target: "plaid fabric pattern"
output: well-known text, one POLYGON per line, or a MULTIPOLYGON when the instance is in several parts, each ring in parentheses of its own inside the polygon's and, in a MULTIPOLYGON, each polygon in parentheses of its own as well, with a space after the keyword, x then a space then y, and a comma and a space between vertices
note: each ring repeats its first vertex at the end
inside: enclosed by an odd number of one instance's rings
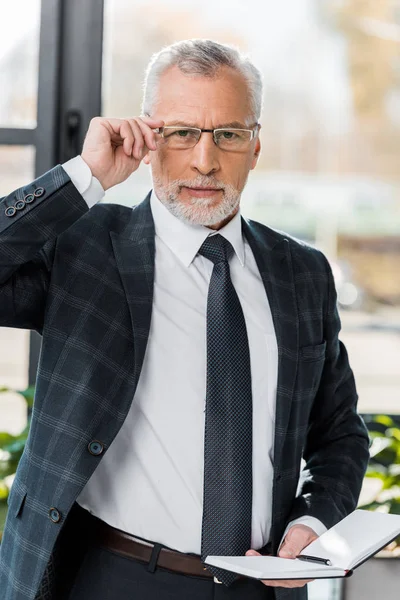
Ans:
MULTIPOLYGON (((148 198, 134 209, 116 205, 99 205, 89 209, 60 165, 27 186, 0 200, 0 326, 34 329, 43 336, 31 430, 9 498, 9 511, 0 551, 0 600, 35 600, 60 600, 54 593, 54 558, 61 532, 75 500, 120 429, 134 397, 148 338, 152 306, 154 271, 154 227, 148 198), (10 217, 4 211, 42 186, 44 193, 10 217), (99 440, 105 450, 97 456, 89 452, 90 441, 99 440)), ((355 508, 368 458, 368 434, 356 411, 357 395, 345 348, 338 340, 340 325, 332 275, 327 261, 319 251, 255 222, 242 220, 243 231, 252 247, 271 306, 280 351, 275 438, 272 545, 275 553, 288 520, 307 513, 319 518, 329 527, 355 508), (300 478, 300 462, 303 455, 307 464, 300 478)), ((276 600, 304 600, 307 591, 275 589, 276 600)))

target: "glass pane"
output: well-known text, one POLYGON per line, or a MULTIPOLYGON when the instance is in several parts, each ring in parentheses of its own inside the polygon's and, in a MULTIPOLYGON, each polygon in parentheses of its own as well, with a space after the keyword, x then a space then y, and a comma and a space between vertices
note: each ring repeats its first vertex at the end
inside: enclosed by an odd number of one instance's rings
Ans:
MULTIPOLYGON (((29 338, 29 332, 25 330, 20 330, 8 328, 0 328, 0 388, 6 386, 15 389, 24 389, 28 384, 29 338)), ((16 189, 28 183, 34 179, 34 169, 35 151, 33 147, 0 146, 0 197, 6 195, 16 189)), ((12 394, 0 394, 0 431, 8 431, 16 434, 23 428, 26 422, 26 406, 19 396, 12 394)))
MULTIPOLYGON (((400 412, 399 394, 400 382, 400 279, 398 275, 400 260, 400 106, 399 3, 389 0, 362 2, 356 0, 283 0, 274 3, 263 0, 191 0, 190 5, 184 0, 135 0, 106 0, 103 93, 103 115, 121 117, 140 114, 141 94, 144 71, 152 54, 168 44, 184 38, 210 38, 234 44, 250 55, 264 75, 264 109, 261 121, 262 152, 256 170, 252 172, 242 198, 243 214, 306 240, 325 251, 334 271, 339 297, 343 328, 342 338, 348 348, 358 387, 360 411, 400 412)), ((107 192, 106 200, 131 205, 140 201, 151 187, 148 168, 142 165, 127 182, 107 192)))
POLYGON ((21 127, 36 128, 39 43, 41 0, 13 0, 13 2, 4 2, 1 9, 0 32, 0 91, 0 127, 21 127))
POLYGON ((18 146, 9 145, 0 147, 0 197, 7 195, 16 189, 28 183, 34 179, 35 148, 32 146, 18 146))

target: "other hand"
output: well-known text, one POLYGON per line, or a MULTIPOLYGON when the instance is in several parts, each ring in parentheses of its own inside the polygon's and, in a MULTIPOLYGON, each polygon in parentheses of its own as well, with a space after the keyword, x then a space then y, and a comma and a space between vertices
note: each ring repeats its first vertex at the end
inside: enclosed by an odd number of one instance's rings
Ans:
POLYGON ((124 181, 138 168, 142 159, 149 151, 156 149, 155 133, 153 129, 163 126, 165 122, 145 117, 136 117, 124 119, 96 117, 91 120, 84 142, 81 156, 90 168, 92 173, 100 182, 104 190, 124 181))
MULTIPOLYGON (((282 558, 293 559, 307 546, 318 537, 314 530, 307 526, 298 524, 290 528, 279 551, 278 556, 282 558)), ((304 586, 312 581, 303 579, 295 580, 261 580, 264 585, 275 587, 295 588, 304 586)), ((261 554, 255 550, 251 549, 246 552, 246 556, 261 556, 261 554)))

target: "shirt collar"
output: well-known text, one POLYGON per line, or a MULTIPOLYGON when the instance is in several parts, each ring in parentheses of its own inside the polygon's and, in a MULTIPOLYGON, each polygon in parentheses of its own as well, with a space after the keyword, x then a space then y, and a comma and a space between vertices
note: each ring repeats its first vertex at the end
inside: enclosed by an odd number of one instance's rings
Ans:
POLYGON ((155 226, 155 232, 177 257, 187 267, 192 263, 205 239, 210 235, 218 233, 224 237, 231 243, 238 258, 242 266, 244 266, 244 246, 242 232, 240 210, 224 227, 217 231, 201 225, 193 225, 186 223, 175 217, 157 197, 154 190, 151 195, 150 202, 152 214, 155 226))

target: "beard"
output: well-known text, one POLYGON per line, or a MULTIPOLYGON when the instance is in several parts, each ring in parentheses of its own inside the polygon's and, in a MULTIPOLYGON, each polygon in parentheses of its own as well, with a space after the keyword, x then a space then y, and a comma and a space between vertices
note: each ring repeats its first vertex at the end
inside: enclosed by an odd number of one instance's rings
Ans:
POLYGON ((153 176, 154 185, 158 198, 175 217, 189 224, 194 225, 212 226, 222 222, 235 212, 238 207, 240 202, 241 190, 236 189, 232 184, 225 184, 213 178, 200 176, 194 179, 186 180, 181 179, 175 180, 166 185, 161 182, 161 180, 153 176), (209 187, 220 189, 223 195, 222 199, 215 205, 215 199, 208 197, 192 197, 184 202, 179 199, 179 195, 183 187, 209 187))

